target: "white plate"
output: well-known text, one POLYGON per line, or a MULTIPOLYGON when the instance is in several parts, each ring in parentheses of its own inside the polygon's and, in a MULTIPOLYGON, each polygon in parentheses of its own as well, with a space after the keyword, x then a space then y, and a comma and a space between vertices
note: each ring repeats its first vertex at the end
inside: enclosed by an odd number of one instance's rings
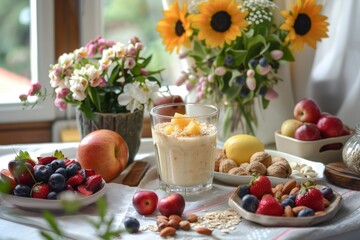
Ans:
MULTIPOLYGON (((328 220, 333 218, 341 207, 342 205, 342 199, 341 195, 334 191, 334 197, 331 202, 329 207, 324 210, 326 214, 318 216, 300 217, 299 218, 295 217, 290 217, 270 216, 252 213, 245 210, 241 207, 241 200, 237 193, 240 189, 240 185, 229 199, 228 203, 229 203, 230 207, 239 213, 243 218, 248 220, 265 226, 282 227, 302 227, 311 226, 328 220)), ((321 185, 317 185, 317 189, 323 186, 321 185)))
MULTIPOLYGON (((301 178, 292 176, 292 175, 288 178, 281 178, 269 176, 270 181, 274 185, 287 182, 289 179, 304 180, 316 180, 318 181, 323 180, 325 167, 324 163, 310 161, 290 154, 274 150, 266 149, 265 152, 269 153, 273 157, 277 156, 285 158, 289 163, 294 162, 301 164, 305 164, 312 167, 312 168, 317 174, 317 178, 301 178)), ((215 172, 214 174, 214 178, 219 181, 232 185, 246 184, 250 182, 253 176, 242 176, 229 174, 225 173, 215 172)))
MULTIPOLYGON (((63 210, 62 203, 61 205, 61 200, 57 200, 39 199, 27 197, 21 197, 8 194, 1 194, 2 199, 13 205, 26 209, 31 209, 54 210, 63 210)), ((95 202, 106 193, 106 185, 104 179, 103 181, 103 185, 101 189, 95 193, 89 196, 84 197, 80 196, 79 195, 80 204, 80 208, 84 207, 91 204, 95 202)))

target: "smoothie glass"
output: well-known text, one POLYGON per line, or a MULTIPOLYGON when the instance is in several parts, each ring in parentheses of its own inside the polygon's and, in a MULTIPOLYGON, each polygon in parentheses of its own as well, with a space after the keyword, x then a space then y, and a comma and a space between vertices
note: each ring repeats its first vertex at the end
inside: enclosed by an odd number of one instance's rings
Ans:
POLYGON ((176 192, 185 195, 189 195, 199 193, 211 189, 214 175, 215 154, 217 131, 218 109, 213 105, 176 103, 174 104, 166 104, 157 106, 151 109, 150 114, 153 141, 157 160, 157 168, 159 176, 159 187, 169 193, 176 192))

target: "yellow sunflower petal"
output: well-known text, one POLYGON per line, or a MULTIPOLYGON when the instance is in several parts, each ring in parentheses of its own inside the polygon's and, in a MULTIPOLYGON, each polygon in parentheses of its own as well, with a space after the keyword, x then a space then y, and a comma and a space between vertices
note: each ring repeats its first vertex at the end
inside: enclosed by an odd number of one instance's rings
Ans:
POLYGON ((292 51, 302 50, 305 44, 306 44, 316 49, 316 42, 320 41, 324 38, 329 37, 327 36, 329 22, 326 23, 327 17, 320 14, 322 7, 321 5, 316 5, 315 0, 297 0, 295 5, 291 5, 290 11, 282 11, 281 14, 285 18, 285 22, 279 28, 289 32, 285 39, 285 42, 290 44, 290 47, 292 51))

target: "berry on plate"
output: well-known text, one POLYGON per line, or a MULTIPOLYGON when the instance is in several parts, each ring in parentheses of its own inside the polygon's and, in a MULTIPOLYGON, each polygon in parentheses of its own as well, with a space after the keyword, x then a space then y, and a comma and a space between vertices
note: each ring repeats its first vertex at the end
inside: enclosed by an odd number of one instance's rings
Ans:
POLYGON ((310 180, 310 184, 311 185, 307 186, 304 184, 301 185, 301 188, 299 192, 296 197, 295 202, 297 206, 305 206, 315 211, 320 211, 324 210, 324 205, 323 196, 320 190, 316 188, 314 184, 310 180))
POLYGON ((249 190, 250 194, 254 195, 260 200, 266 194, 273 194, 272 191, 271 183, 268 177, 267 176, 255 175, 254 174, 253 178, 249 184, 249 190))
POLYGON ((259 214, 273 216, 282 216, 284 211, 283 207, 281 205, 272 195, 268 194, 267 194, 263 196, 259 203, 258 207, 256 211, 256 214, 259 214))

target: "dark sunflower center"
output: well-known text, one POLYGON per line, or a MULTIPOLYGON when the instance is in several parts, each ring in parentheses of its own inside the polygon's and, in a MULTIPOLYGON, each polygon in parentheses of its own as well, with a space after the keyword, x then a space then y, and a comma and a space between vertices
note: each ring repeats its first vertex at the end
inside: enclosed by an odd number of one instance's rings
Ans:
POLYGON ((230 27, 232 22, 231 21, 231 16, 225 11, 219 11, 212 16, 211 21, 211 25, 212 29, 218 32, 223 32, 227 31, 230 27))
POLYGON ((310 17, 306 14, 299 14, 295 22, 294 27, 296 34, 300 35, 304 35, 308 33, 310 31, 311 27, 311 21, 310 17))
POLYGON ((185 30, 181 21, 179 19, 176 23, 175 27, 175 31, 176 35, 180 37, 185 31, 185 30))

